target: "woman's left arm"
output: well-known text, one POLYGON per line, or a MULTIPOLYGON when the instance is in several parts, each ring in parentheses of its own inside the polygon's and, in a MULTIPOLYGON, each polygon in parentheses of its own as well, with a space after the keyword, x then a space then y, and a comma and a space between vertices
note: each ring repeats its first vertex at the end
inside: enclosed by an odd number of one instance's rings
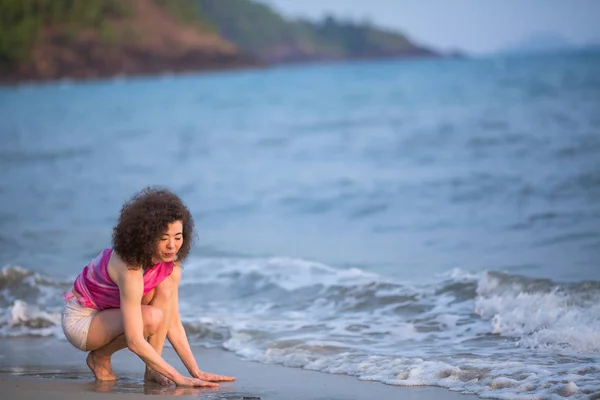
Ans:
POLYGON ((222 376, 202 371, 198 367, 187 338, 185 330, 181 322, 178 303, 179 297, 178 293, 182 270, 180 262, 176 262, 171 276, 174 284, 173 301, 173 308, 171 316, 170 326, 167 333, 167 338, 188 370, 191 376, 207 381, 234 381, 235 377, 222 376))

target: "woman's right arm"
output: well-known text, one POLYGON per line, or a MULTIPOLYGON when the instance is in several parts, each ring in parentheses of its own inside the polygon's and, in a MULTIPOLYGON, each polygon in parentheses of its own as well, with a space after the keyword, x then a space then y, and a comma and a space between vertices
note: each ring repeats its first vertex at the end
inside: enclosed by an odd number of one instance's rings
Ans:
POLYGON ((194 378, 185 377, 163 359, 144 338, 143 329, 144 324, 142 316, 141 301, 143 294, 143 276, 139 271, 131 270, 124 267, 122 271, 117 272, 117 284, 120 290, 120 300, 124 326, 124 330, 128 348, 137 355, 151 368, 174 382, 178 385, 195 386, 215 386, 214 384, 194 378))

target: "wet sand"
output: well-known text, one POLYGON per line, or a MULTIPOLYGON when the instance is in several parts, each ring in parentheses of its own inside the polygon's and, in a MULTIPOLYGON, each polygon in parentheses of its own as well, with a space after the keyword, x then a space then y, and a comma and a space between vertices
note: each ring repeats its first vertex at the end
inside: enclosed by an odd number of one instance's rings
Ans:
MULTIPOLYGON (((58 342, 54 339, 6 338, 0 341, 0 391, 2 398, 11 399, 89 400, 94 399, 141 399, 148 395, 160 395, 168 398, 190 398, 230 400, 291 400, 295 399, 324 400, 383 400, 392 399, 415 400, 463 400, 474 399, 478 397, 448 391, 442 388, 424 387, 400 387, 365 381, 346 375, 335 375, 275 365, 269 365, 245 361, 231 353, 218 349, 193 348, 199 365, 204 371, 236 376, 237 380, 231 383, 222 383, 218 389, 185 388, 172 386, 166 387, 143 382, 144 364, 138 357, 126 350, 117 353, 113 358, 113 369, 119 380, 115 382, 96 382, 91 372, 85 365, 86 353, 73 349, 67 342, 58 342)), ((164 357, 181 372, 186 372, 172 348, 165 348, 164 357)))

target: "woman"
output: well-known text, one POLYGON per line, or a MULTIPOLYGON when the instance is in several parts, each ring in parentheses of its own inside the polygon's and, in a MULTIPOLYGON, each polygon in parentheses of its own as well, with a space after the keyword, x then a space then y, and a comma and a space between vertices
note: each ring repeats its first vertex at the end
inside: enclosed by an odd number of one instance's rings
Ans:
POLYGON ((190 212, 178 196, 165 189, 147 188, 136 195, 122 207, 118 223, 113 230, 113 248, 103 250, 83 271, 76 279, 72 291, 63 295, 67 302, 62 317, 62 328, 69 342, 82 351, 88 351, 87 364, 98 380, 115 380, 111 365, 111 354, 126 347, 140 357, 146 364, 145 380, 166 384, 174 383, 183 386, 202 386, 215 387, 218 381, 231 381, 235 378, 203 372, 198 368, 180 318, 178 304, 178 289, 181 278, 181 263, 187 256, 191 247, 194 224, 190 212), (160 356, 167 337, 193 378, 182 376, 160 356))

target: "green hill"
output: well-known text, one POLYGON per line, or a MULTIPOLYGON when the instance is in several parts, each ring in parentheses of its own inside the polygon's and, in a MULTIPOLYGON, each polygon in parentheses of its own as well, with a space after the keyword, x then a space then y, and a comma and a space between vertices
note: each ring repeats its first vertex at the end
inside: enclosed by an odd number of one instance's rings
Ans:
POLYGON ((285 62, 394 57, 435 56, 434 52, 415 44, 401 33, 384 30, 366 23, 353 23, 328 17, 319 22, 286 19, 265 4, 249 0, 0 0, 0 82, 11 82, 24 80, 49 80, 65 78, 83 79, 125 75, 151 74, 241 67, 285 62))
POLYGON ((416 44, 400 33, 378 28, 367 23, 357 23, 338 20, 333 17, 327 17, 318 22, 286 19, 265 4, 248 0, 194 0, 202 14, 222 36, 233 42, 243 51, 267 62, 286 62, 308 60, 346 59, 367 58, 433 56, 435 52, 416 44))
POLYGON ((252 65, 256 62, 241 53, 234 44, 220 37, 198 11, 194 3, 186 0, 0 0, 0 81, 47 80, 65 78, 93 78, 118 75, 132 75, 190 71, 221 68, 231 68, 252 65))

